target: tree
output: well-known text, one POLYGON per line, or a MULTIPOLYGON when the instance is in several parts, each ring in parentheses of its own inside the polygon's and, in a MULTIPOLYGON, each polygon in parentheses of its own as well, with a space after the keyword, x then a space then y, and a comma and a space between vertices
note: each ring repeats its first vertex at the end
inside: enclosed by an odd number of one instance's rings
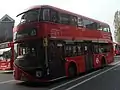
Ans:
POLYGON ((114 34, 115 40, 118 42, 120 42, 120 11, 116 11, 114 17, 114 25, 115 29, 114 34))

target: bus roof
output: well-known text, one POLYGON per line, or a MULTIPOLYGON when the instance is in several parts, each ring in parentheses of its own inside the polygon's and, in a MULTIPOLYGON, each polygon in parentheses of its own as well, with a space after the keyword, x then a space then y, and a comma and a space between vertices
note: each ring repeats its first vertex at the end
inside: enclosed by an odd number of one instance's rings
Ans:
MULTIPOLYGON (((32 6, 25 10, 25 12, 29 11, 29 10, 33 10, 34 9, 44 8, 45 7, 51 8, 56 10, 62 12, 62 13, 66 13, 71 15, 73 15, 78 17, 81 17, 96 22, 96 23, 99 23, 106 26, 110 26, 106 23, 94 19, 96 19, 88 18, 88 17, 82 15, 76 14, 75 13, 52 6, 49 5, 35 5, 35 6, 32 6)), ((19 16, 20 14, 16 16, 19 16)), ((21 13, 21 14, 23 14, 21 13)), ((24 13, 24 12, 23 12, 24 13)))

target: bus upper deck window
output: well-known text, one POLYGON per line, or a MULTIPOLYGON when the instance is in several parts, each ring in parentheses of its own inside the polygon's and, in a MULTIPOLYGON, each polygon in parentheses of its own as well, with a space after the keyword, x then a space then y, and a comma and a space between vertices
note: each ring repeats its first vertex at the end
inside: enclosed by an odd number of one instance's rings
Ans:
POLYGON ((51 10, 51 21, 56 23, 59 22, 58 13, 57 11, 53 10, 51 10))
POLYGON ((80 27, 84 27, 83 20, 83 19, 78 17, 78 26, 80 27))
POLYGON ((50 10, 48 9, 43 9, 43 20, 46 21, 50 21, 50 10))
POLYGON ((102 27, 99 23, 97 26, 97 30, 98 30, 102 31, 102 27))

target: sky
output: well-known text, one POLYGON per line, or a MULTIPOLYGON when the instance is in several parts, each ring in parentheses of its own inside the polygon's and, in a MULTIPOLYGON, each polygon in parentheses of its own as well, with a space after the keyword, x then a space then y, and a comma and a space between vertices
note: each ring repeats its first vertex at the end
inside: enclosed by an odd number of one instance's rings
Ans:
POLYGON ((18 23, 18 18, 16 18, 16 15, 22 12, 26 9, 32 6, 37 5, 50 5, 63 9, 79 14, 84 16, 88 16, 87 17, 95 19, 109 24, 111 28, 112 34, 114 34, 114 28, 113 23, 114 19, 114 15, 117 10, 120 10, 120 0, 1 0, 0 7, 0 18, 6 14, 7 14, 11 17, 17 22, 14 23, 18 23))

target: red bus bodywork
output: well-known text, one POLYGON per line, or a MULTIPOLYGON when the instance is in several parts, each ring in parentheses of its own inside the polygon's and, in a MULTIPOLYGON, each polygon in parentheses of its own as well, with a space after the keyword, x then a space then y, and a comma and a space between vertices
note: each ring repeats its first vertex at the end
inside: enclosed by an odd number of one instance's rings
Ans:
MULTIPOLYGON (((40 21, 42 22, 33 22, 25 23, 21 24, 14 28, 14 33, 17 32, 24 30, 28 28, 36 28, 37 32, 37 36, 27 37, 23 39, 15 40, 15 43, 21 43, 31 40, 29 41, 33 41, 37 39, 44 38, 55 40, 70 41, 68 40, 77 41, 83 42, 81 41, 90 41, 98 43, 106 43, 110 44, 110 52, 106 53, 96 54, 91 54, 93 55, 92 60, 93 60, 92 62, 93 64, 92 69, 96 69, 101 67, 102 65, 102 59, 105 59, 106 64, 109 64, 113 62, 114 61, 113 54, 114 51, 113 50, 112 37, 111 32, 106 32, 98 30, 90 30, 84 27, 72 26, 73 25, 60 24, 52 22, 40 21)), ((83 54, 78 56, 65 57, 64 59, 65 61, 63 67, 65 72, 64 75, 58 76, 59 77, 54 77, 54 74, 59 73, 57 72, 53 74, 53 77, 49 77, 49 70, 48 72, 46 69, 46 75, 48 74, 45 78, 35 78, 37 77, 29 73, 21 67, 15 63, 14 66, 15 66, 14 71, 14 76, 16 80, 31 81, 40 81, 44 82, 51 81, 64 77, 69 77, 69 73, 68 70, 69 66, 74 64, 76 66, 77 70, 77 74, 80 73, 85 72, 87 71, 85 57, 88 58, 87 54, 83 54)), ((43 6, 39 6, 31 8, 32 10, 36 9, 45 8, 51 8, 58 11, 62 13, 66 13, 71 15, 75 15, 76 16, 85 18, 89 20, 91 20, 104 25, 108 25, 99 21, 95 20, 79 15, 63 10, 51 6, 43 5, 43 6)), ((58 68, 56 67, 60 65, 58 64, 54 64, 53 66, 57 66, 53 68, 58 68)), ((85 42, 84 45, 88 45, 89 43, 85 42)), ((88 47, 89 48, 92 46, 88 47)), ((59 71, 61 70, 56 70, 59 71)), ((89 54, 90 56, 90 53, 89 54)), ((50 62, 49 63, 50 65, 50 62)))
POLYGON ((6 43, 1 43, 0 46, 0 55, 1 53, 0 58, 0 70, 6 72, 11 72, 13 69, 14 53, 14 46, 13 42, 4 42, 6 43), (8 56, 7 57, 7 55, 8 55, 8 56))
POLYGON ((115 55, 120 55, 120 44, 118 43, 114 43, 114 51, 115 55))

